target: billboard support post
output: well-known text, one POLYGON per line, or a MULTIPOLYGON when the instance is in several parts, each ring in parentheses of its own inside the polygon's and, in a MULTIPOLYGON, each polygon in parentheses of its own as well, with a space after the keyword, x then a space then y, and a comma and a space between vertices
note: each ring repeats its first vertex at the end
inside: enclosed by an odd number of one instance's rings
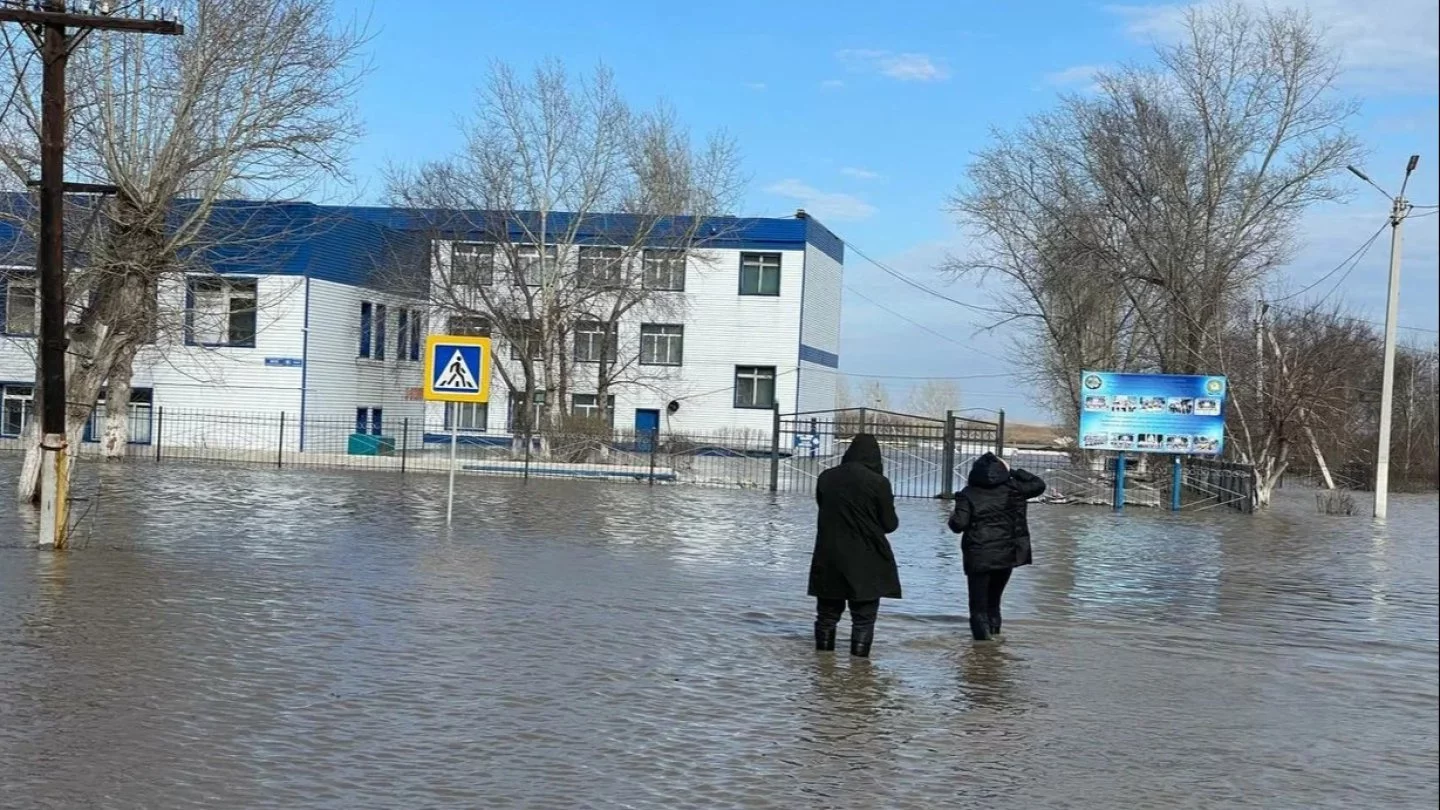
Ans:
POLYGON ((1120 452, 1116 456, 1113 507, 1116 512, 1124 511, 1125 495, 1126 457, 1124 452, 1120 452))
POLYGON ((1183 478, 1182 457, 1178 454, 1173 457, 1172 468, 1171 511, 1176 512, 1181 511, 1182 503, 1182 490, 1183 478))

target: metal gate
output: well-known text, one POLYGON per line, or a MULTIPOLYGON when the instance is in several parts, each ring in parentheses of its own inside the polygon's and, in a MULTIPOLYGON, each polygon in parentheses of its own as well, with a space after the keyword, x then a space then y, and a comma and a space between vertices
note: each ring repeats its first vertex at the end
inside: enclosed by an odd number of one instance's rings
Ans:
POLYGON ((897 497, 935 498, 951 495, 980 455, 1003 447, 1003 416, 997 423, 948 415, 941 419, 864 408, 786 414, 776 413, 771 458, 771 491, 812 493, 819 473, 837 464, 857 433, 874 434, 881 447, 886 474, 897 497))

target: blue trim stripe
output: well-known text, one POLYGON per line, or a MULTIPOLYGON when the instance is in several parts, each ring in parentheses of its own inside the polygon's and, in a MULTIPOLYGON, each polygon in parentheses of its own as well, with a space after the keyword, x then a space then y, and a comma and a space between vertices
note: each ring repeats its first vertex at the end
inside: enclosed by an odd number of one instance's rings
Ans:
POLYGON ((801 344, 799 352, 799 358, 801 362, 806 362, 838 370, 839 362, 838 354, 801 344))

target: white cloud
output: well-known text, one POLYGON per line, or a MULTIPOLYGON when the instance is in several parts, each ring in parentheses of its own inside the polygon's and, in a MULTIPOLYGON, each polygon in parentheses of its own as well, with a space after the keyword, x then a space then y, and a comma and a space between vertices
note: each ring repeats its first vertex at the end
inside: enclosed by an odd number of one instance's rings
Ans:
POLYGON ((860 49, 840 50, 835 56, 854 70, 879 73, 884 76, 901 81, 942 81, 950 78, 950 72, 944 62, 922 53, 896 53, 884 50, 860 49))
POLYGON ((843 193, 822 191, 796 179, 784 179, 768 186, 764 189, 769 194, 794 200, 809 213, 823 220, 836 221, 859 220, 868 218, 878 211, 875 207, 857 196, 843 193))
MULTIPOLYGON (((1326 29, 1331 40, 1340 50, 1348 84, 1401 91, 1436 88, 1440 58, 1440 5, 1433 0, 1377 0, 1361 3, 1350 0, 1239 0, 1242 4, 1258 11, 1267 6, 1296 8, 1308 12, 1318 24, 1326 29)), ((1140 39, 1174 40, 1182 33, 1186 3, 1157 5, 1113 5, 1105 8, 1120 18, 1129 34, 1140 39)), ((1216 5, 1224 0, 1201 0, 1196 6, 1216 5)))
POLYGON ((1096 86, 1095 82, 1096 74, 1105 68, 1095 65, 1077 65, 1047 74, 1044 78, 1046 84, 1054 87, 1069 88, 1079 87, 1088 92, 1094 90, 1096 86))
POLYGON ((820 89, 832 91, 843 89, 846 83, 842 80, 836 79, 829 79, 820 82, 820 89))
POLYGON ((851 178, 862 180, 873 180, 880 179, 881 175, 877 172, 859 167, 845 167, 840 169, 840 173, 851 178))
POLYGON ((749 89, 756 92, 762 92, 768 89, 768 85, 763 82, 748 82, 745 86, 749 89))

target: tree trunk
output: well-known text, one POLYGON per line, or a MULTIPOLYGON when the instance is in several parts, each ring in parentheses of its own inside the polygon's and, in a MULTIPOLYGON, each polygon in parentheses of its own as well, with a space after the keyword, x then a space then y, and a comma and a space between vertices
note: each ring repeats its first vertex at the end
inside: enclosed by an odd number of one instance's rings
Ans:
POLYGON ((132 344, 117 353, 114 364, 109 375, 106 393, 106 416, 101 443, 102 456, 108 460, 123 459, 129 440, 129 406, 132 388, 133 363, 137 348, 132 344))

